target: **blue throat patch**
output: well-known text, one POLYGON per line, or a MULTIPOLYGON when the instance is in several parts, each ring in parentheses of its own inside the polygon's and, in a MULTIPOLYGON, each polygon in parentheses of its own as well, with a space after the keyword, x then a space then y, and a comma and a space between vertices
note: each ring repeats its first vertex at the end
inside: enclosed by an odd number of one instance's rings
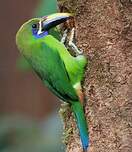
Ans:
POLYGON ((38 35, 37 32, 39 31, 35 29, 32 29, 32 32, 35 38, 38 38, 36 39, 41 38, 47 36, 49 34, 48 31, 44 31, 44 32, 38 35))

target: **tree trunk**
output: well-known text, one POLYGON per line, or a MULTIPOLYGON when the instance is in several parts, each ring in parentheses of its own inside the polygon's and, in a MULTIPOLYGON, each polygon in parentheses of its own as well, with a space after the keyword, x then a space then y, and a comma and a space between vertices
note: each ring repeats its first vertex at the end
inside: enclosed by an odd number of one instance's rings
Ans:
MULTIPOLYGON (((86 72, 84 85, 84 89, 86 97, 86 104, 85 111, 88 124, 89 124, 90 144, 89 152, 132 152, 132 1, 130 0, 68 0, 62 3, 64 6, 68 7, 68 9, 76 14, 77 34, 77 43, 79 47, 84 50, 84 54, 88 57, 89 63, 86 69, 86 72)), ((67 148, 67 152, 81 152, 81 146, 79 136, 77 130, 78 129, 74 129, 72 134, 68 140, 67 148)), ((71 115, 65 123, 65 126, 69 126, 75 127, 75 123, 73 118, 71 115)))

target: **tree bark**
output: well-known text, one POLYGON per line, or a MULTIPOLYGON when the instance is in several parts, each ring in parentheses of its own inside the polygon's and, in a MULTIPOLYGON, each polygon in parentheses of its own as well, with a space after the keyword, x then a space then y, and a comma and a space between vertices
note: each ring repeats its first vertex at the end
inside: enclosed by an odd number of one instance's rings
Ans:
MULTIPOLYGON (((130 0, 68 0, 62 3, 64 6, 68 7, 68 9, 76 14, 77 34, 77 43, 79 47, 84 50, 84 54, 88 57, 89 63, 86 69, 85 79, 84 84, 84 90, 86 97, 86 106, 85 108, 86 118, 89 125, 90 145, 89 152, 132 152, 132 1, 130 0)), ((77 129, 74 129, 72 134, 68 140, 67 148, 67 152, 81 152, 81 145, 77 129)), ((65 126, 70 126, 76 128, 76 126, 72 115, 66 118, 65 126)))

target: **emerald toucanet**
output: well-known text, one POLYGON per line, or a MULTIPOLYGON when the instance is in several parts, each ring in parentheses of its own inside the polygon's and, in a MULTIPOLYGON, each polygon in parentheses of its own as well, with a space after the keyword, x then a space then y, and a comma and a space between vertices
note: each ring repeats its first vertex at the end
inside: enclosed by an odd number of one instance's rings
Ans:
POLYGON ((44 85, 45 85, 57 96, 65 102, 67 102, 70 104, 76 119, 77 125, 79 130, 83 148, 83 151, 87 151, 89 144, 89 139, 87 125, 83 109, 83 96, 81 88, 81 82, 84 76, 84 72, 85 66, 87 62, 85 57, 82 55, 78 55, 77 57, 73 57, 69 52, 63 43, 57 40, 56 38, 49 34, 49 30, 54 27, 64 22, 72 17, 72 15, 68 13, 56 13, 40 18, 35 18, 30 20, 23 24, 17 33, 16 38, 16 43, 19 49, 22 54, 30 64, 42 81, 44 85))

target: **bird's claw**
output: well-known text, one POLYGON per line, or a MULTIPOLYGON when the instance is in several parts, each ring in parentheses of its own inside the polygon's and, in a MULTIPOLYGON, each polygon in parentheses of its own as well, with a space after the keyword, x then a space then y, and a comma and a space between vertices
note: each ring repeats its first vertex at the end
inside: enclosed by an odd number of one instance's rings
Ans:
POLYGON ((68 46, 72 48, 71 49, 77 54, 75 55, 80 55, 84 52, 83 51, 79 49, 73 41, 74 41, 75 35, 75 28, 72 28, 70 37, 68 45, 70 45, 68 46))
POLYGON ((67 38, 67 34, 68 30, 66 29, 63 34, 61 41, 61 43, 65 44, 63 43, 65 43, 67 38))
POLYGON ((83 54, 83 50, 79 49, 75 44, 76 43, 70 42, 69 43, 69 47, 75 52, 77 56, 83 54))
MULTIPOLYGON (((77 56, 83 54, 83 50, 79 49, 73 41, 74 41, 75 37, 75 28, 72 28, 71 32, 70 30, 71 34, 70 32, 70 37, 68 43, 68 47, 77 54, 75 55, 77 56)), ((68 34, 69 31, 66 29, 63 34, 63 36, 61 40, 61 43, 65 44, 66 40, 67 40, 68 34)))

